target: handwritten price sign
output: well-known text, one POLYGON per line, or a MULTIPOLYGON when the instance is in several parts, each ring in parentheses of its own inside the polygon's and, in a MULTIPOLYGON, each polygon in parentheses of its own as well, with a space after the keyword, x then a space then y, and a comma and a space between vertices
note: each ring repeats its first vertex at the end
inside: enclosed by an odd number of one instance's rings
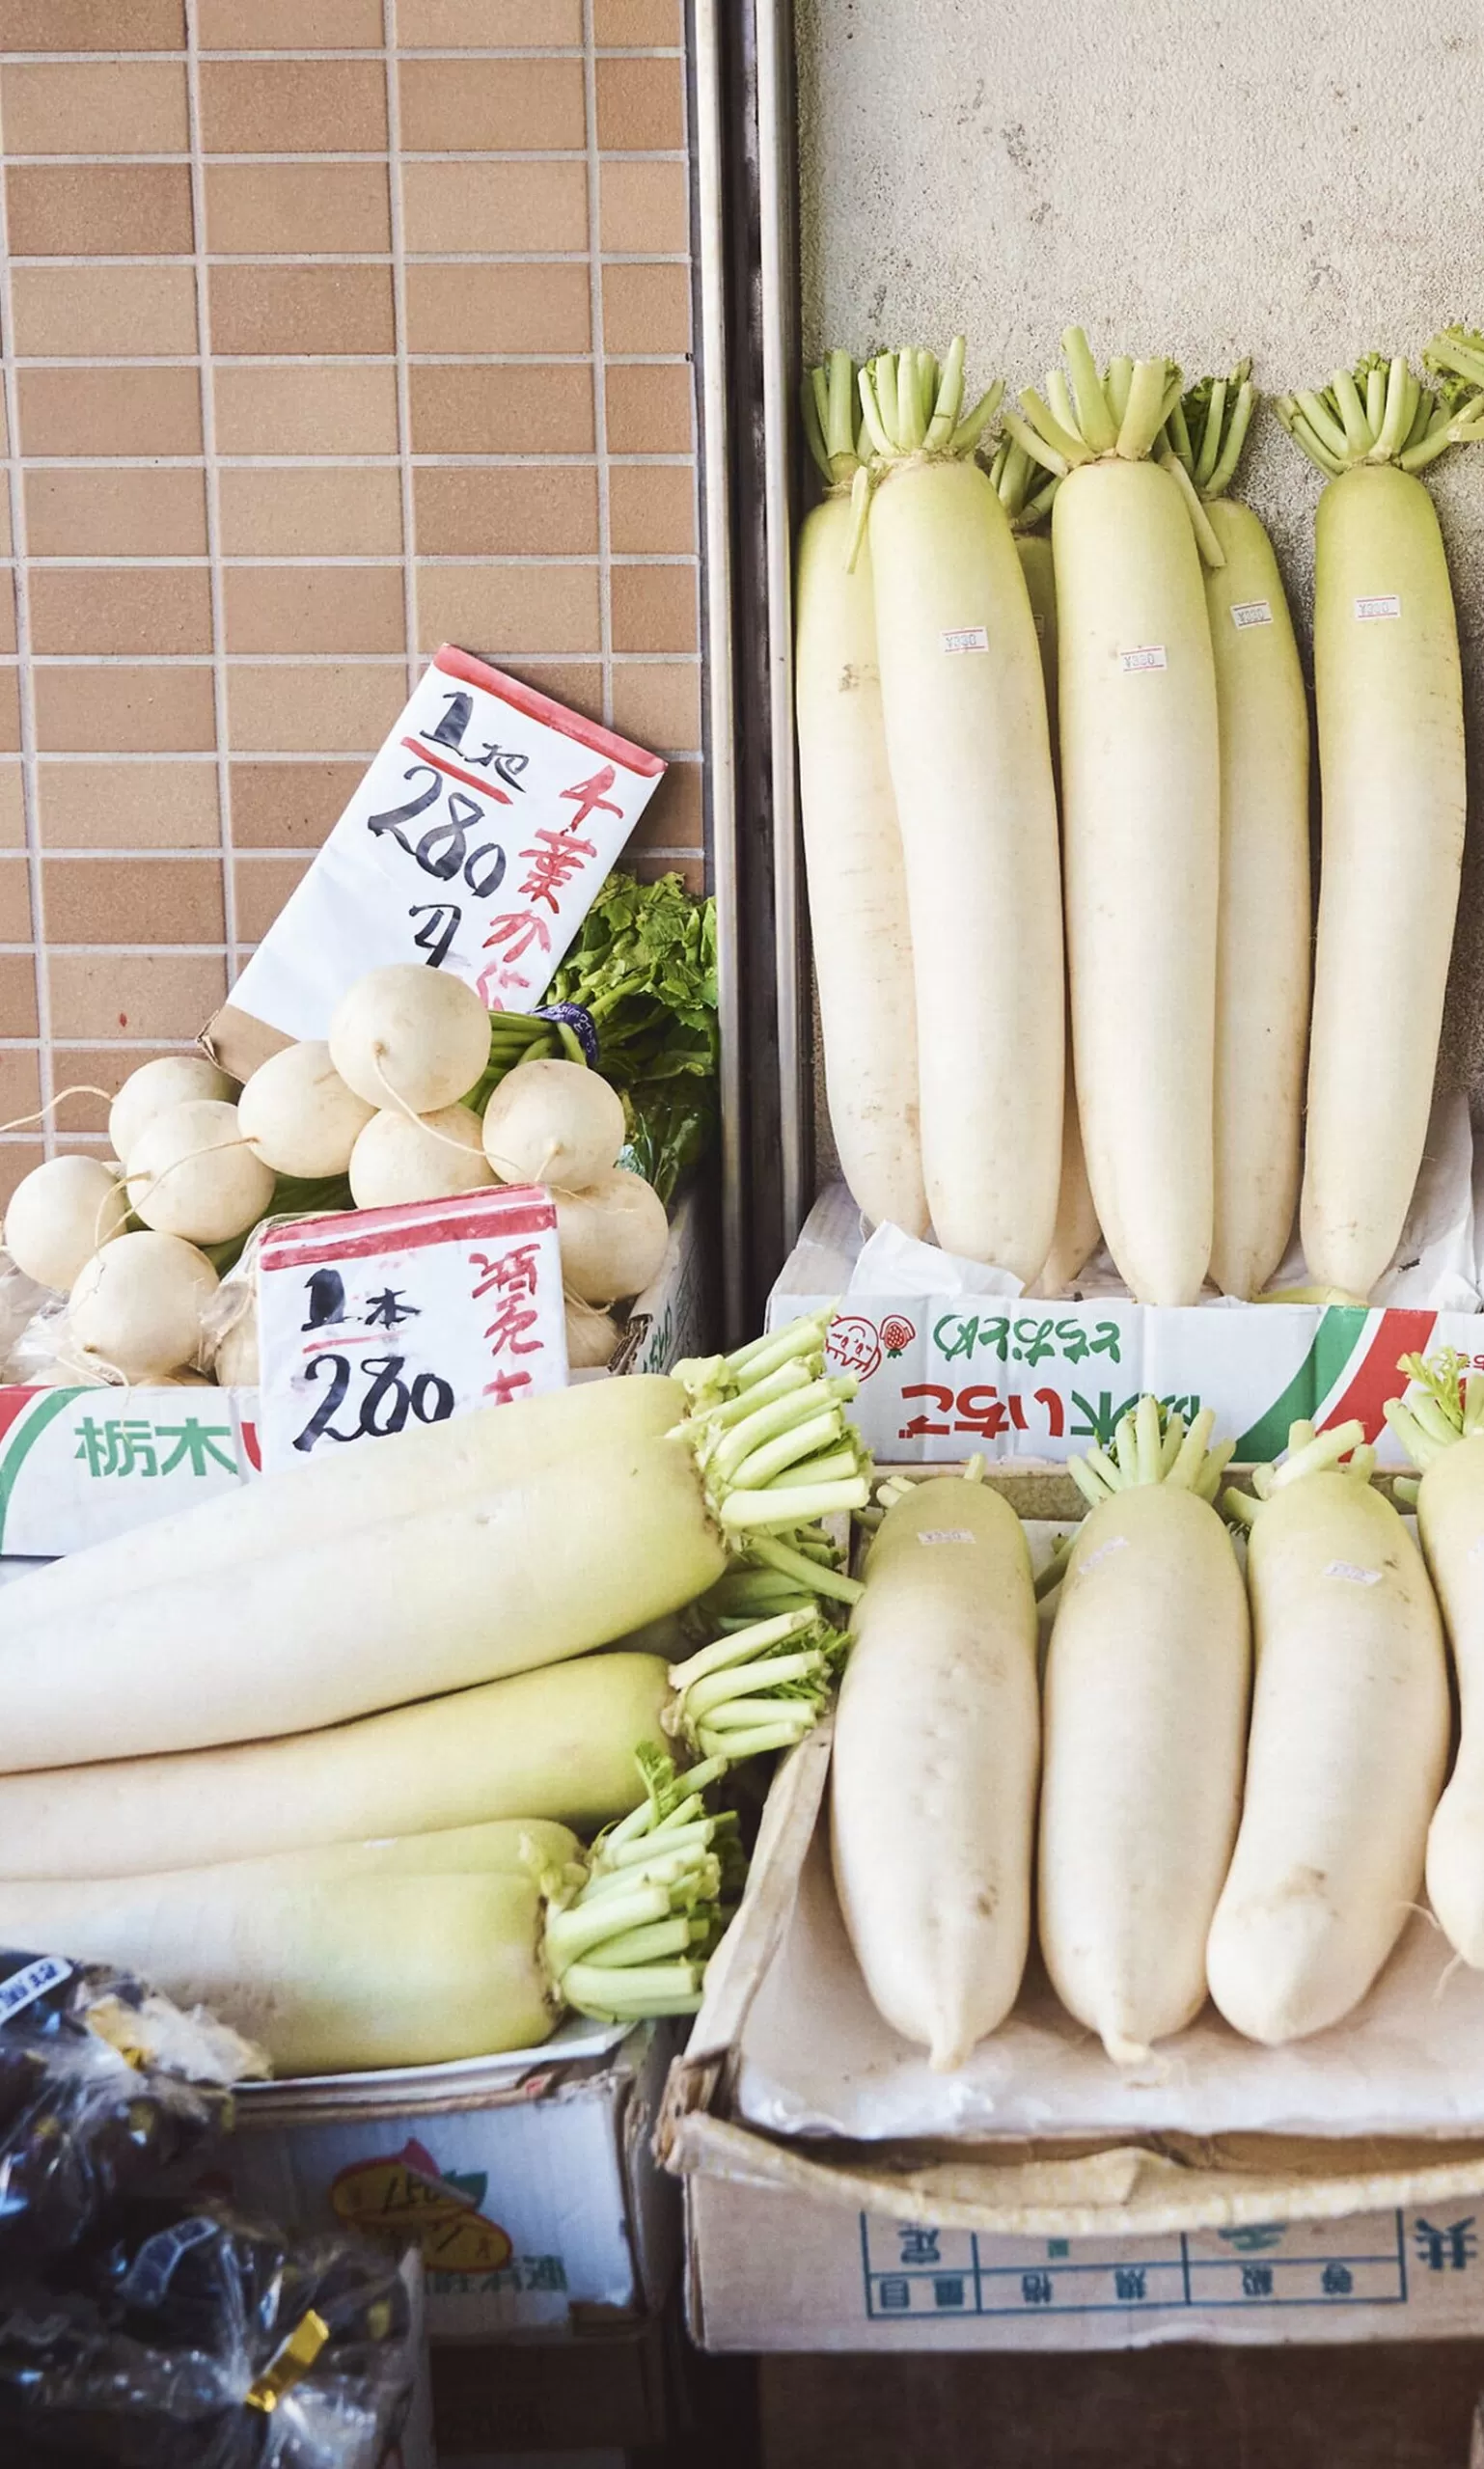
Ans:
POLYGON ((371 969, 398 961, 448 970, 477 988, 490 1009, 535 1010, 666 768, 663 761, 456 648, 441 648, 317 857, 234 986, 229 1011, 294 1039, 322 1037, 341 996, 371 969))
POLYGON ((258 1304, 261 1356, 260 1414, 263 1469, 272 1472, 341 1447, 566 1385, 567 1366, 562 1273, 554 1208, 545 1191, 508 1186, 470 1196, 293 1221, 265 1236, 259 1258, 258 1304))

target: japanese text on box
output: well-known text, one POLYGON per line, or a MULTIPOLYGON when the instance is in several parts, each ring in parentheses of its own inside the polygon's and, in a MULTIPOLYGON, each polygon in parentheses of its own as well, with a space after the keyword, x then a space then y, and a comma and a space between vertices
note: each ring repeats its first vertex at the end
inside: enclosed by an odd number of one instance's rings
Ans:
POLYGON ((262 1454, 266 1472, 334 1451, 338 1445, 389 1435, 565 1385, 567 1369, 562 1276, 554 1205, 538 1188, 509 1187, 459 1198, 296 1221, 268 1233, 258 1261, 262 1454))

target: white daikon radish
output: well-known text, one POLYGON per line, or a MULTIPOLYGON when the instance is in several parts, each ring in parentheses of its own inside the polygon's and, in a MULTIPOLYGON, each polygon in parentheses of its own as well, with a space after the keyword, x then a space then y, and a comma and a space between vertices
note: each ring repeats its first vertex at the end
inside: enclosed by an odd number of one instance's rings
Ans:
POLYGON ((565 1059, 540 1058, 515 1066, 496 1086, 484 1110, 482 1137, 485 1154, 498 1178, 507 1183, 585 1189, 612 1168, 626 1137, 622 1101, 616 1090, 594 1071, 565 1059))
POLYGON ((1139 1301, 1174 1306, 1195 1302, 1209 1263, 1213 1211, 1213 1058, 1219 874, 1220 788, 1215 674, 1195 520, 1214 562, 1222 554, 1183 478, 1145 459, 1179 394, 1179 371, 1166 361, 1114 361, 1101 380, 1082 332, 1064 335, 1072 387, 1055 370, 1003 425, 1025 451, 1062 480, 1052 511, 1058 640, 1060 779, 1067 949, 1076 1084, 1087 1172, 1101 1228, 1119 1272, 1139 1301))
POLYGON ((109 1113, 108 1136, 116 1156, 127 1166, 133 1146, 150 1121, 156 1115, 192 1101, 231 1102, 236 1094, 237 1084, 202 1055, 169 1055, 157 1057, 129 1075, 115 1097, 109 1113))
POLYGON ((247 1231, 265 1214, 273 1195, 275 1176, 244 1141, 235 1106, 219 1101, 196 1099, 155 1115, 134 1140, 126 1177, 127 1197, 135 1214, 152 1230, 199 1244, 221 1243, 247 1231))
POLYGON ((1068 1294, 1100 1243, 1100 1232, 1084 1153, 1074 1082, 1072 1043, 1069 1034, 1066 1052, 1066 1074, 1062 1117, 1062 1152, 1058 1212, 1050 1251, 1030 1292, 1052 1301, 1068 1294))
POLYGON ((480 1117, 471 1108, 458 1104, 445 1106, 415 1121, 395 1109, 373 1113, 354 1143, 349 1164, 350 1188, 358 1209, 370 1209, 459 1194, 493 1186, 496 1177, 484 1154, 480 1117))
POLYGON ((261 1369, 257 1307, 254 1300, 241 1316, 217 1341, 212 1359, 212 1366, 217 1382, 224 1385, 258 1386, 261 1369))
POLYGON ((377 1109, 404 1106, 419 1114, 433 1112, 464 1097, 483 1075, 489 1056, 490 1018, 476 992, 461 980, 437 970, 410 964, 395 964, 370 972, 344 996, 331 1020, 328 1039, 333 1066, 356 1095, 377 1109))
POLYGON ((96 1250, 124 1232, 129 1206, 113 1167, 99 1158, 70 1153, 48 1160, 21 1180, 5 1210, 4 1246, 17 1268, 40 1284, 61 1291, 68 1290, 96 1250))
POLYGON ((665 1660, 652 1654, 602 1653, 318 1731, 199 1751, 129 1758, 0 1777, 0 1877, 14 1879, 98 1877, 204 1866, 389 1834, 398 1836, 535 1817, 566 1821, 586 1833, 633 1807, 643 1796, 634 1757, 646 1743, 659 1745, 670 1697, 665 1660))
POLYGON ((620 1330, 609 1312, 594 1309, 573 1295, 565 1299, 565 1320, 568 1364, 572 1370, 605 1366, 611 1360, 619 1341, 620 1330))
MULTIPOLYGON (((578 1655, 695 1600, 725 1572, 729 1539, 790 1533, 824 1514, 865 1504, 868 1460, 845 1421, 840 1387, 822 1377, 825 1315, 816 1315, 736 1356, 702 1366, 708 1403, 664 1438, 581 1448, 499 1489, 451 1499, 439 1478, 447 1456, 411 1433, 401 1507, 372 1523, 333 1521, 342 1489, 324 1490, 313 1523, 316 1463, 275 1479, 302 1539, 235 1567, 231 1584, 203 1570, 198 1546, 173 1560, 165 1528, 145 1529, 136 1568, 153 1558, 158 1582, 110 1594, 87 1585, 87 1552, 0 1591, 0 1769, 13 1770, 203 1746, 324 1725, 578 1655), (801 1386, 754 1406, 748 1391, 795 1360, 806 1375, 801 1386)), ((534 1460, 544 1398, 492 1411, 530 1432, 534 1460)), ((272 1527, 270 1477, 256 1490, 272 1527)), ((99 1255, 104 1266, 132 1237, 99 1255)))
MULTIPOLYGON (((215 1271, 195 1247, 168 1233, 146 1231, 122 1235, 85 1264, 70 1291, 67 1319, 70 1337, 80 1349, 131 1382, 145 1382, 187 1363, 198 1355, 203 1343, 202 1313, 218 1283, 215 1271)), ((86 1555, 74 1555, 73 1566, 86 1555)))
POLYGON ((1276 2045, 1337 2023, 1363 1999, 1401 1934, 1421 1888, 1428 1830, 1445 1771, 1451 1716, 1441 1618, 1422 1561, 1396 1510, 1368 1483, 1374 1454, 1356 1421, 1315 1437, 1310 1424, 1293 1426, 1287 1462, 1255 1477, 1256 1501, 1227 1493, 1227 1506, 1250 1522, 1248 1563, 1256 1673, 1241 1830, 1207 1944, 1210 1993, 1226 2020, 1248 2038, 1276 2045))
POLYGON ((938 1477, 915 1486, 889 1509, 870 1549, 838 1710, 832 1774, 832 1851, 841 1912, 873 2004, 896 2033, 927 2048, 933 2068, 950 2071, 1006 2016, 1017 1995, 1028 1951, 1039 1740, 1035 1602, 1025 1534, 1009 1504, 979 1483, 938 1477))
POLYGON ((848 1189, 866 1217, 921 1237, 929 1226, 921 1153, 916 1001, 901 839, 886 752, 868 538, 851 565, 851 485, 869 453, 868 439, 857 439, 856 377, 850 354, 838 349, 805 382, 805 434, 830 494, 805 519, 799 535, 795 590, 795 683, 801 810, 830 1124, 848 1189))
POLYGON ((1429 1900, 1452 1948, 1471 1966, 1484 1968, 1484 1378, 1450 1349, 1429 1361, 1411 1355, 1399 1366, 1415 1385, 1403 1402, 1388 1402, 1387 1421, 1422 1473, 1415 1503, 1423 1554, 1442 1611, 1458 1683, 1461 1733, 1454 1769, 1432 1820, 1427 1841, 1426 1882, 1429 1900))
POLYGON ((668 1221, 664 1205, 650 1185, 626 1169, 613 1168, 585 1190, 554 1193, 564 1284, 582 1301, 601 1307, 643 1291, 659 1272, 668 1245, 668 1221))
POLYGON ((345 1173, 357 1137, 377 1109, 349 1088, 333 1065, 326 1042, 306 1041, 287 1047, 268 1058, 245 1083, 238 1104, 239 1129, 257 1156, 277 1174, 306 1179, 326 1178, 345 1173))
MULTIPOLYGON (((1322 797, 1321 868, 1301 1216, 1304 1253, 1311 1281, 1365 1299, 1393 1258, 1415 1190, 1429 1120, 1460 878, 1468 797, 1457 623, 1442 536, 1430 495, 1415 475, 1453 443, 1484 435, 1484 395, 1460 417, 1420 389, 1404 360, 1371 359, 1354 373, 1336 371, 1327 393, 1284 398, 1277 407, 1295 440, 1330 477, 1315 516, 1314 663, 1322 797)), ((1484 385, 1484 340, 1456 331, 1432 345, 1429 359, 1484 385)))
POLYGON ((323 2072, 437 2063, 540 2042, 565 2006, 613 2021, 696 2010, 708 1949, 719 1935, 717 1822, 663 1757, 652 1761, 647 1805, 595 1852, 590 1872, 484 1866, 407 1845, 382 1867, 346 1875, 317 1852, 285 1856, 268 1878, 257 1862, 96 1880, 0 1881, 0 1934, 125 1966, 188 2007, 202 2003, 264 2047, 279 2072, 323 2072))
POLYGON ((1205 573, 1220 722, 1222 841, 1215 1060, 1215 1214, 1210 1275, 1224 1293, 1250 1300, 1265 1287, 1287 1248, 1297 1210, 1310 980, 1309 744, 1307 703, 1293 628, 1272 542, 1254 511, 1225 495, 1239 460, 1256 400, 1246 361, 1227 378, 1207 378, 1188 393, 1168 423, 1167 453, 1177 457, 1197 492, 1226 562, 1205 573))
POLYGON ((1001 391, 997 388, 961 421, 964 344, 956 338, 942 373, 924 351, 884 355, 860 373, 869 438, 885 475, 870 501, 868 534, 886 743, 902 840, 916 988, 922 1161, 931 1221, 943 1248, 1031 1278, 1045 1260, 1057 1215, 1063 1078, 1063 985, 1057 815, 1044 692, 1031 604, 1008 520, 988 476, 971 461, 973 446, 1001 391))
POLYGON ((539 1818, 516 1817, 406 1834, 347 1841, 305 1851, 280 1852, 227 1864, 244 1882, 302 1879, 306 1882, 381 1875, 421 1874, 426 1875, 501 1873, 527 1876, 544 1869, 559 1869, 581 1858, 583 1848, 579 1835, 560 1822, 539 1818))
POLYGON ((1175 1414, 1162 1431, 1158 1403, 1147 1395, 1120 1421, 1112 1453, 1095 1450, 1069 1468, 1089 1502, 1061 1582, 1046 1672, 1039 1869, 1039 1937, 1052 1984, 1071 2015, 1096 2032, 1115 2064, 1142 2062, 1153 2044, 1184 2028, 1205 2003, 1205 1941, 1236 1839, 1251 1663, 1247 1598, 1229 1535, 1212 1503, 1231 1444, 1205 1453, 1215 1416, 1206 1409, 1188 1431, 1175 1414))

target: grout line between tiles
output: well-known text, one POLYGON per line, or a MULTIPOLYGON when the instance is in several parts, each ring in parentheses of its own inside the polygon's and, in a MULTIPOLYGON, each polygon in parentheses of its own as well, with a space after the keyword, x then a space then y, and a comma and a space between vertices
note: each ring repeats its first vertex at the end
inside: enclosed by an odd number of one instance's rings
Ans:
POLYGON ((225 582, 219 555, 221 527, 220 470, 216 455, 214 373, 211 355, 211 313, 206 262, 205 166, 202 151, 198 0, 185 0, 187 49, 187 93, 199 352, 206 547, 210 575, 213 700, 218 803, 218 826, 225 940, 229 951, 235 946, 236 902, 233 857, 226 645, 225 582))
POLYGON ((25 837, 33 939, 33 969, 39 1042, 39 1093, 43 1118, 31 1137, 40 1137, 46 1158, 55 1153, 55 1133, 52 1105, 55 1085, 52 1056, 51 1008, 41 855, 35 674, 31 652, 31 624, 25 493, 19 425, 18 377, 12 348, 14 329, 12 268, 8 244, 8 189, 0 180, 0 363, 9 450, 6 459, 14 554, 18 710, 25 837))
POLYGON ((604 316, 601 240, 601 172, 597 135, 597 98, 593 0, 582 0, 582 15, 588 207, 591 324, 599 557, 599 618, 604 725, 613 726, 612 521, 604 359, 604 316))
POLYGON ((382 0, 388 146, 387 169, 392 256, 393 309, 398 425, 403 608, 406 675, 409 696, 418 676, 416 508, 413 477, 410 371, 407 345, 407 288, 400 124, 400 96, 397 46, 397 0, 382 0))

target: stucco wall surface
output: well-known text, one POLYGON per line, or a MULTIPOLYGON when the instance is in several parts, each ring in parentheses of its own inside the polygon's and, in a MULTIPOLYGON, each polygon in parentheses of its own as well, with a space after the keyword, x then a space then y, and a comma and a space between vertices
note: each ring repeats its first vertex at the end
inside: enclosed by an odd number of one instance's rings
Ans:
MULTIPOLYGON (((1317 382, 1368 348, 1419 351, 1433 330, 1456 318, 1484 324, 1484 7, 1476 0, 1130 0, 1017 10, 1000 0, 797 0, 803 339, 810 359, 832 343, 866 350, 968 333, 972 378, 1039 383, 1067 321, 1085 324, 1097 353, 1171 354, 1192 377, 1250 353, 1258 384, 1272 392, 1317 382)), ((1445 1048, 1447 1075, 1484 1088, 1484 446, 1448 456, 1434 479, 1459 605, 1471 738, 1470 844, 1445 1048)), ((1255 426, 1240 486, 1271 528, 1306 647, 1311 597, 1311 524, 1322 480, 1266 413, 1255 426)))

